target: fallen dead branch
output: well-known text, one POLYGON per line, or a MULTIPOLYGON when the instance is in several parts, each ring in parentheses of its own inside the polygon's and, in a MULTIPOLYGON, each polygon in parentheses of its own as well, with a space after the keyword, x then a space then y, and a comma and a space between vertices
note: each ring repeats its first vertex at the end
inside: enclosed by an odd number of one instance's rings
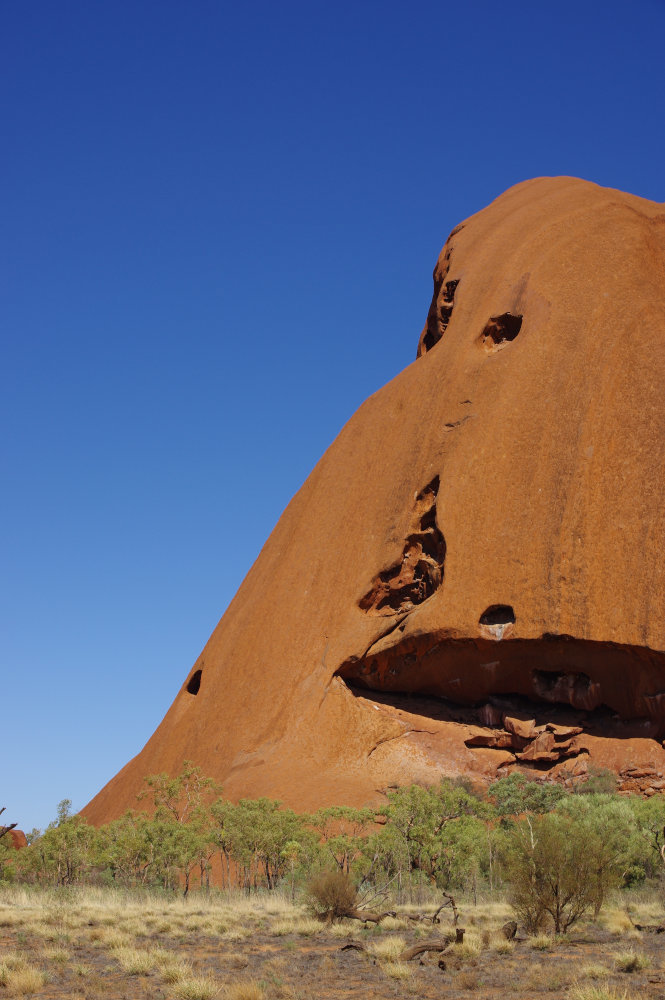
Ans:
POLYGON ((365 923, 370 922, 374 923, 378 925, 385 917, 396 917, 396 911, 390 911, 380 912, 354 909, 350 909, 344 914, 347 918, 359 920, 365 923))
MULTIPOLYGON (((404 950, 396 959, 401 962, 408 962, 427 952, 445 952, 451 945, 451 941, 440 938, 424 941, 404 950)), ((352 950, 367 953, 365 945, 360 941, 355 939, 348 942, 341 947, 340 951, 352 950)))
POLYGON ((626 909, 626 914, 634 928, 641 932, 657 934, 665 933, 665 924, 641 924, 634 922, 629 912, 626 909))
POLYGON ((451 946, 451 942, 440 938, 421 942, 403 951, 398 957, 398 961, 403 962, 411 961, 423 953, 432 951, 437 952, 444 952, 451 946))
POLYGON ((423 913, 411 914, 406 915, 410 920, 418 922, 425 922, 440 923, 440 916, 441 911, 450 906, 453 913, 453 926, 456 928, 459 920, 459 912, 457 909, 454 898, 450 894, 443 892, 444 901, 432 915, 423 913))

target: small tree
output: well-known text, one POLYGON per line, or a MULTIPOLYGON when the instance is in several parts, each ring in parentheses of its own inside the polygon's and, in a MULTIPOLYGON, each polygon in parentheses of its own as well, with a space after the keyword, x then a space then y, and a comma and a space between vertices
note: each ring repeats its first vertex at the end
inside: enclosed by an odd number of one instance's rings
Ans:
POLYGON ((526 813, 542 814, 551 811, 566 794, 565 790, 558 784, 541 782, 529 778, 517 772, 502 778, 490 785, 488 792, 495 803, 498 816, 514 816, 526 813))
POLYGON ((173 778, 164 773, 147 776, 144 780, 148 787, 137 795, 139 802, 145 798, 151 799, 157 818, 170 820, 180 824, 188 822, 194 813, 202 804, 206 796, 220 793, 221 789, 216 786, 213 779, 203 776, 200 768, 196 766, 189 760, 184 760, 181 773, 173 778))
POLYGON ((585 815, 582 810, 575 809, 571 811, 554 811, 540 816, 528 817, 515 825, 507 835, 504 855, 505 873, 510 886, 511 905, 529 933, 539 929, 547 914, 552 918, 555 933, 564 933, 592 907, 597 907, 608 887, 619 880, 621 872, 621 856, 612 844, 608 845, 608 834, 596 817, 585 815))

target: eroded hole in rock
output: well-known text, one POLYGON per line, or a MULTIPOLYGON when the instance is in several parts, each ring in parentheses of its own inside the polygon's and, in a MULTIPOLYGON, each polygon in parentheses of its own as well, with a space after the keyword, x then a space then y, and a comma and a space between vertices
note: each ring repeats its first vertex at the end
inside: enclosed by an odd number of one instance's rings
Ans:
POLYGON ((490 318, 481 335, 481 343, 489 353, 515 340, 521 329, 523 317, 507 312, 490 318))
POLYGON ((499 625, 514 624, 516 619, 513 608, 509 605, 497 604, 488 607, 482 614, 479 620, 479 624, 491 626, 499 625))
POLYGON ((469 747, 503 749, 515 763, 547 769, 558 762, 585 752, 584 734, 613 738, 642 738, 663 740, 665 731, 665 653, 648 648, 549 635, 547 639, 511 639, 498 645, 489 638, 453 639, 445 635, 419 635, 387 630, 362 657, 351 657, 337 671, 356 696, 380 700, 405 717, 424 716, 423 731, 427 729, 426 720, 447 720, 473 727, 464 739, 469 747))
POLYGON ((187 692, 193 695, 197 695, 199 691, 201 682, 202 673, 202 669, 197 669, 192 675, 187 684, 186 688, 187 692))
POLYGON ((448 279, 451 266, 451 258, 453 249, 452 238, 459 232, 462 227, 458 225, 451 233, 446 244, 446 250, 441 265, 437 264, 433 274, 434 286, 434 291, 425 326, 420 337, 417 352, 417 357, 424 355, 440 341, 448 326, 452 315, 456 290, 459 284, 459 279, 448 279))
POLYGON ((515 616, 513 608, 508 605, 497 604, 489 606, 479 618, 480 634, 485 638, 490 638, 496 641, 500 641, 512 634, 514 623, 515 625, 515 616))
POLYGON ((411 530, 405 540, 401 560, 377 574, 370 589, 359 601, 359 607, 367 613, 386 616, 406 612, 425 601, 438 589, 443 579, 446 548, 444 537, 437 524, 436 515, 436 500, 440 483, 437 475, 416 497, 412 518, 411 530))

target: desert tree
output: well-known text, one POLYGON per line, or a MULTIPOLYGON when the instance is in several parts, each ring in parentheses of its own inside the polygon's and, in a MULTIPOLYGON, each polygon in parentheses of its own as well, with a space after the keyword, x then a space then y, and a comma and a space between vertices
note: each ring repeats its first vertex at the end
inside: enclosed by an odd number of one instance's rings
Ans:
POLYGON ((201 769, 193 764, 192 760, 184 760, 180 773, 172 777, 165 773, 150 775, 143 780, 147 787, 137 795, 139 801, 146 799, 150 800, 156 816, 163 819, 169 819, 180 824, 188 822, 205 801, 216 794, 221 794, 221 788, 215 784, 214 780, 203 775, 201 769))
POLYGON ((540 815, 526 816, 514 824, 506 833, 503 852, 504 872, 510 887, 509 898, 518 917, 530 933, 540 929, 548 914, 552 921, 555 933, 564 933, 591 909, 598 911, 608 888, 619 883, 627 855, 627 847, 631 829, 630 812, 626 804, 606 796, 596 797, 607 801, 597 802, 592 795, 583 797, 566 797, 557 809, 540 815))

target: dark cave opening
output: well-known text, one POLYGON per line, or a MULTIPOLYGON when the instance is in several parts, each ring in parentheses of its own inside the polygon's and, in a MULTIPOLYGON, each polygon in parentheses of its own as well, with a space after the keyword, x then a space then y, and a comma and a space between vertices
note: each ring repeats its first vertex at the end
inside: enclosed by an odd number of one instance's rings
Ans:
POLYGON ((516 620, 513 608, 510 605, 496 604, 488 607, 482 614, 479 620, 479 624, 484 625, 499 625, 514 624, 516 620))
POLYGON ((201 682, 202 673, 202 669, 197 669, 192 675, 187 683, 186 688, 187 692, 192 695, 197 695, 199 691, 201 682))

